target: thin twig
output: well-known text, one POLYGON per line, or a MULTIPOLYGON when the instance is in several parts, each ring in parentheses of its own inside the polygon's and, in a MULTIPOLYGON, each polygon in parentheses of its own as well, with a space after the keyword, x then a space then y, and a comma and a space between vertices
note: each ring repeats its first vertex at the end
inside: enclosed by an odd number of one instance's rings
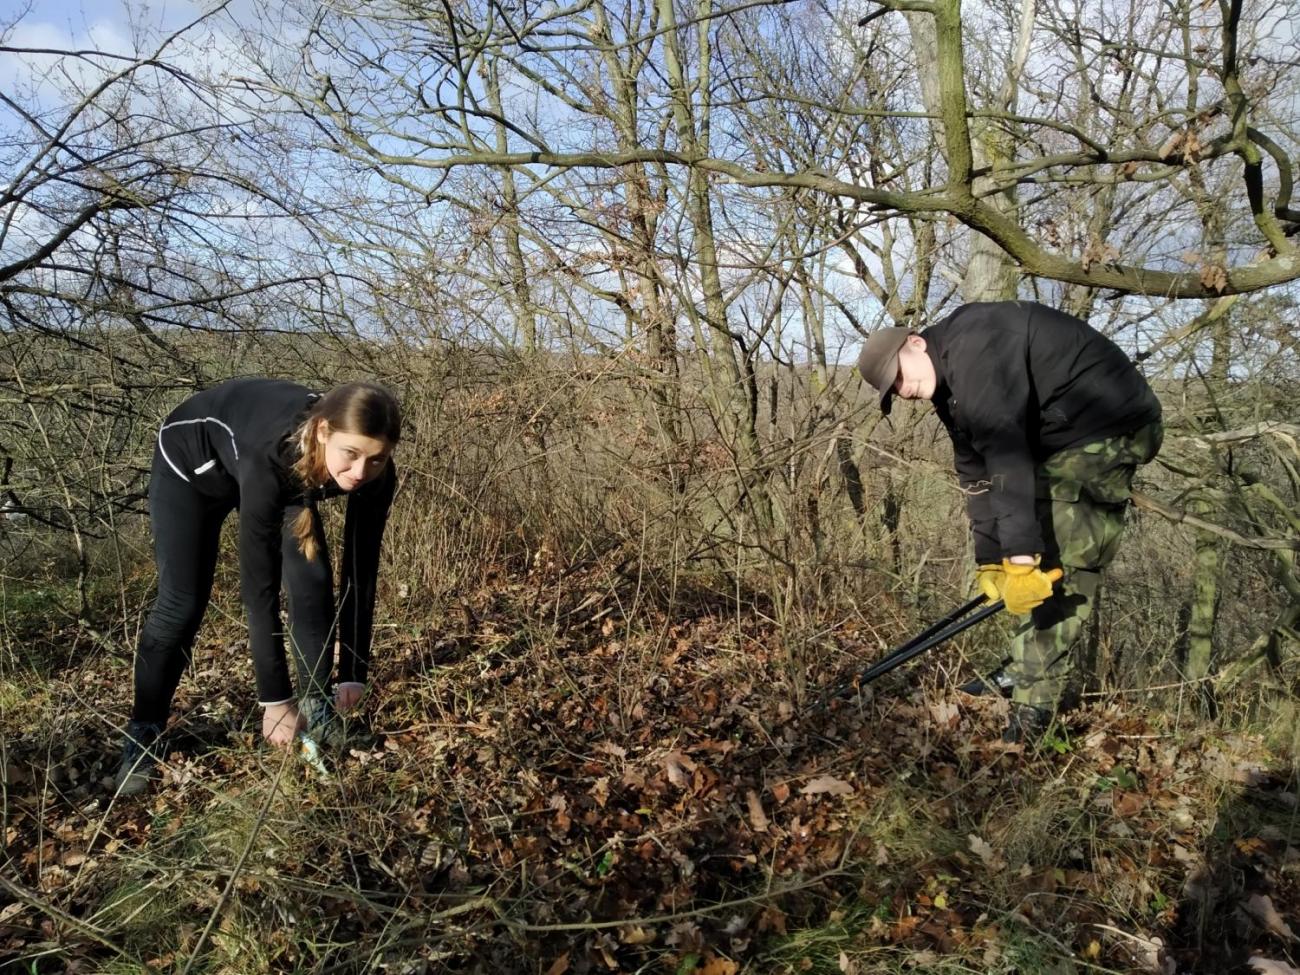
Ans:
POLYGON ((286 749, 281 765, 270 785, 266 799, 254 823, 248 839, 232 871, 228 882, 217 904, 212 911, 205 927, 187 961, 181 975, 189 974, 205 943, 230 897, 236 882, 251 852, 257 836, 266 820, 272 802, 278 790, 279 784, 292 754, 292 750, 286 749))
POLYGON ((1282 539, 1262 537, 1249 538, 1233 530, 1204 520, 1196 516, 1166 504, 1140 491, 1132 491, 1132 501, 1136 507, 1151 511, 1175 523, 1181 523, 1222 537, 1234 544, 1242 547, 1269 550, 1300 550, 1300 539, 1282 539))
POLYGON ((0 876, 0 886, 12 897, 47 915, 59 923, 107 948, 120 958, 125 954, 122 949, 115 944, 96 928, 60 910, 4 876, 0 876))

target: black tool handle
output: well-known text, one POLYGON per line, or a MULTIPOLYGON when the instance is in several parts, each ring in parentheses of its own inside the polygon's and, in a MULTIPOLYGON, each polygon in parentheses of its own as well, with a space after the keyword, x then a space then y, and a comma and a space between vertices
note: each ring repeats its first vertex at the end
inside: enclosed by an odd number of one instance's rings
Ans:
MULTIPOLYGON (((855 680, 840 687, 823 699, 823 707, 847 690, 866 685, 923 653, 948 640, 1003 609, 1006 605, 1001 599, 987 604, 987 598, 982 595, 968 602, 899 647, 893 650, 859 675, 855 680), (977 612, 965 615, 978 608, 977 612)), ((1054 583, 1063 577, 1062 569, 1056 568, 1046 573, 1054 583)))
POLYGON ((890 672, 903 664, 959 634, 965 630, 1002 610, 1004 606, 1003 601, 999 600, 985 606, 970 616, 952 623, 947 629, 934 633, 927 639, 907 645, 891 653, 860 674, 854 683, 859 686, 867 684, 890 672))

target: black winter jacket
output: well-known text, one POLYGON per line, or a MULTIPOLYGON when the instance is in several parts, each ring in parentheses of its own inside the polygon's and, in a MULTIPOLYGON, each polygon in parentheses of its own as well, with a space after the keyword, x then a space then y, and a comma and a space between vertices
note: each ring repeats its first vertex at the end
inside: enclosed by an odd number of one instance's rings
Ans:
POLYGON ((959 483, 965 493, 979 563, 995 563, 1008 556, 1041 553, 1045 547, 1035 512, 1035 467, 1057 451, 1135 431, 1161 417, 1160 403, 1132 362, 1114 343, 1081 320, 1033 301, 964 304, 941 322, 922 332, 939 380, 933 403, 952 440, 959 483))

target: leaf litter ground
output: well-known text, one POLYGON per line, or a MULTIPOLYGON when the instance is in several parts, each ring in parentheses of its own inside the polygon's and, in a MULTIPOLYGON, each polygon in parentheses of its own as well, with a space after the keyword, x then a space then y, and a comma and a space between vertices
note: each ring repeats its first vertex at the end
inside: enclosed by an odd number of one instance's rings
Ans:
MULTIPOLYGON (((211 970, 576 972, 985 971, 1284 972, 1298 960, 1300 844, 1291 757, 1271 754, 1260 741, 1117 706, 1086 708, 1043 748, 1029 752, 999 742, 1005 706, 937 687, 935 655, 824 712, 791 686, 792 659, 760 615, 708 608, 668 615, 644 604, 599 573, 501 581, 430 635, 386 633, 376 648, 376 692, 367 709, 374 738, 334 759, 329 781, 256 745, 244 655, 207 653, 181 686, 162 785, 141 800, 110 802, 103 785, 115 762, 115 717, 125 712, 126 662, 103 654, 42 682, 5 716, 5 880, 0 892, 0 959, 23 959, 26 970, 182 969, 211 970)), ((809 687, 830 686, 879 653, 879 634, 847 625, 835 633, 840 662, 797 674, 809 687)))

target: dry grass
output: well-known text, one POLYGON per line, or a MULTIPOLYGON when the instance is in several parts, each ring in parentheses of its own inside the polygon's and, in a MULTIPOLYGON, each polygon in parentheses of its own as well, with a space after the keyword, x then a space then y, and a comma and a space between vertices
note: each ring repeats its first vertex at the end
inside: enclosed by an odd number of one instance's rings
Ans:
MULTIPOLYGON (((404 478, 386 543, 370 719, 384 744, 340 759, 330 783, 260 747, 232 559, 223 563, 193 672, 181 684, 164 786, 136 803, 110 803, 103 790, 129 700, 130 649, 149 591, 146 536, 138 516, 91 546, 90 613, 70 611, 62 537, 7 525, 0 543, 28 554, 3 572, 4 623, 0 675, 6 891, 0 899, 0 949, 25 970, 635 972, 1148 971, 1157 936, 1184 971, 1229 971, 1254 950, 1281 959, 1293 948, 1245 907, 1265 895, 1297 929, 1294 662, 1235 688, 1212 725, 1196 714, 1178 666, 1179 609, 1187 597, 1191 548, 1184 532, 1142 515, 1109 578, 1096 638, 1104 665, 1100 690, 1066 734, 1032 756, 999 745, 1000 709, 954 695, 952 685, 999 655, 1007 624, 992 621, 879 684, 874 695, 830 716, 809 713, 815 695, 965 598, 968 557, 964 524, 940 432, 924 417, 854 434, 867 505, 855 514, 827 457, 836 427, 809 421, 796 396, 758 471, 740 471, 699 404, 686 402, 686 445, 666 443, 629 374, 595 364, 499 361, 412 356, 401 382, 411 432, 398 457, 404 478), (736 486, 763 486, 776 514, 760 518, 736 486)), ((1257 555, 1229 554, 1221 638, 1225 659, 1241 651, 1276 607, 1273 592, 1230 570, 1260 565, 1257 555)), ((866 415, 842 403, 849 432, 866 415)))

